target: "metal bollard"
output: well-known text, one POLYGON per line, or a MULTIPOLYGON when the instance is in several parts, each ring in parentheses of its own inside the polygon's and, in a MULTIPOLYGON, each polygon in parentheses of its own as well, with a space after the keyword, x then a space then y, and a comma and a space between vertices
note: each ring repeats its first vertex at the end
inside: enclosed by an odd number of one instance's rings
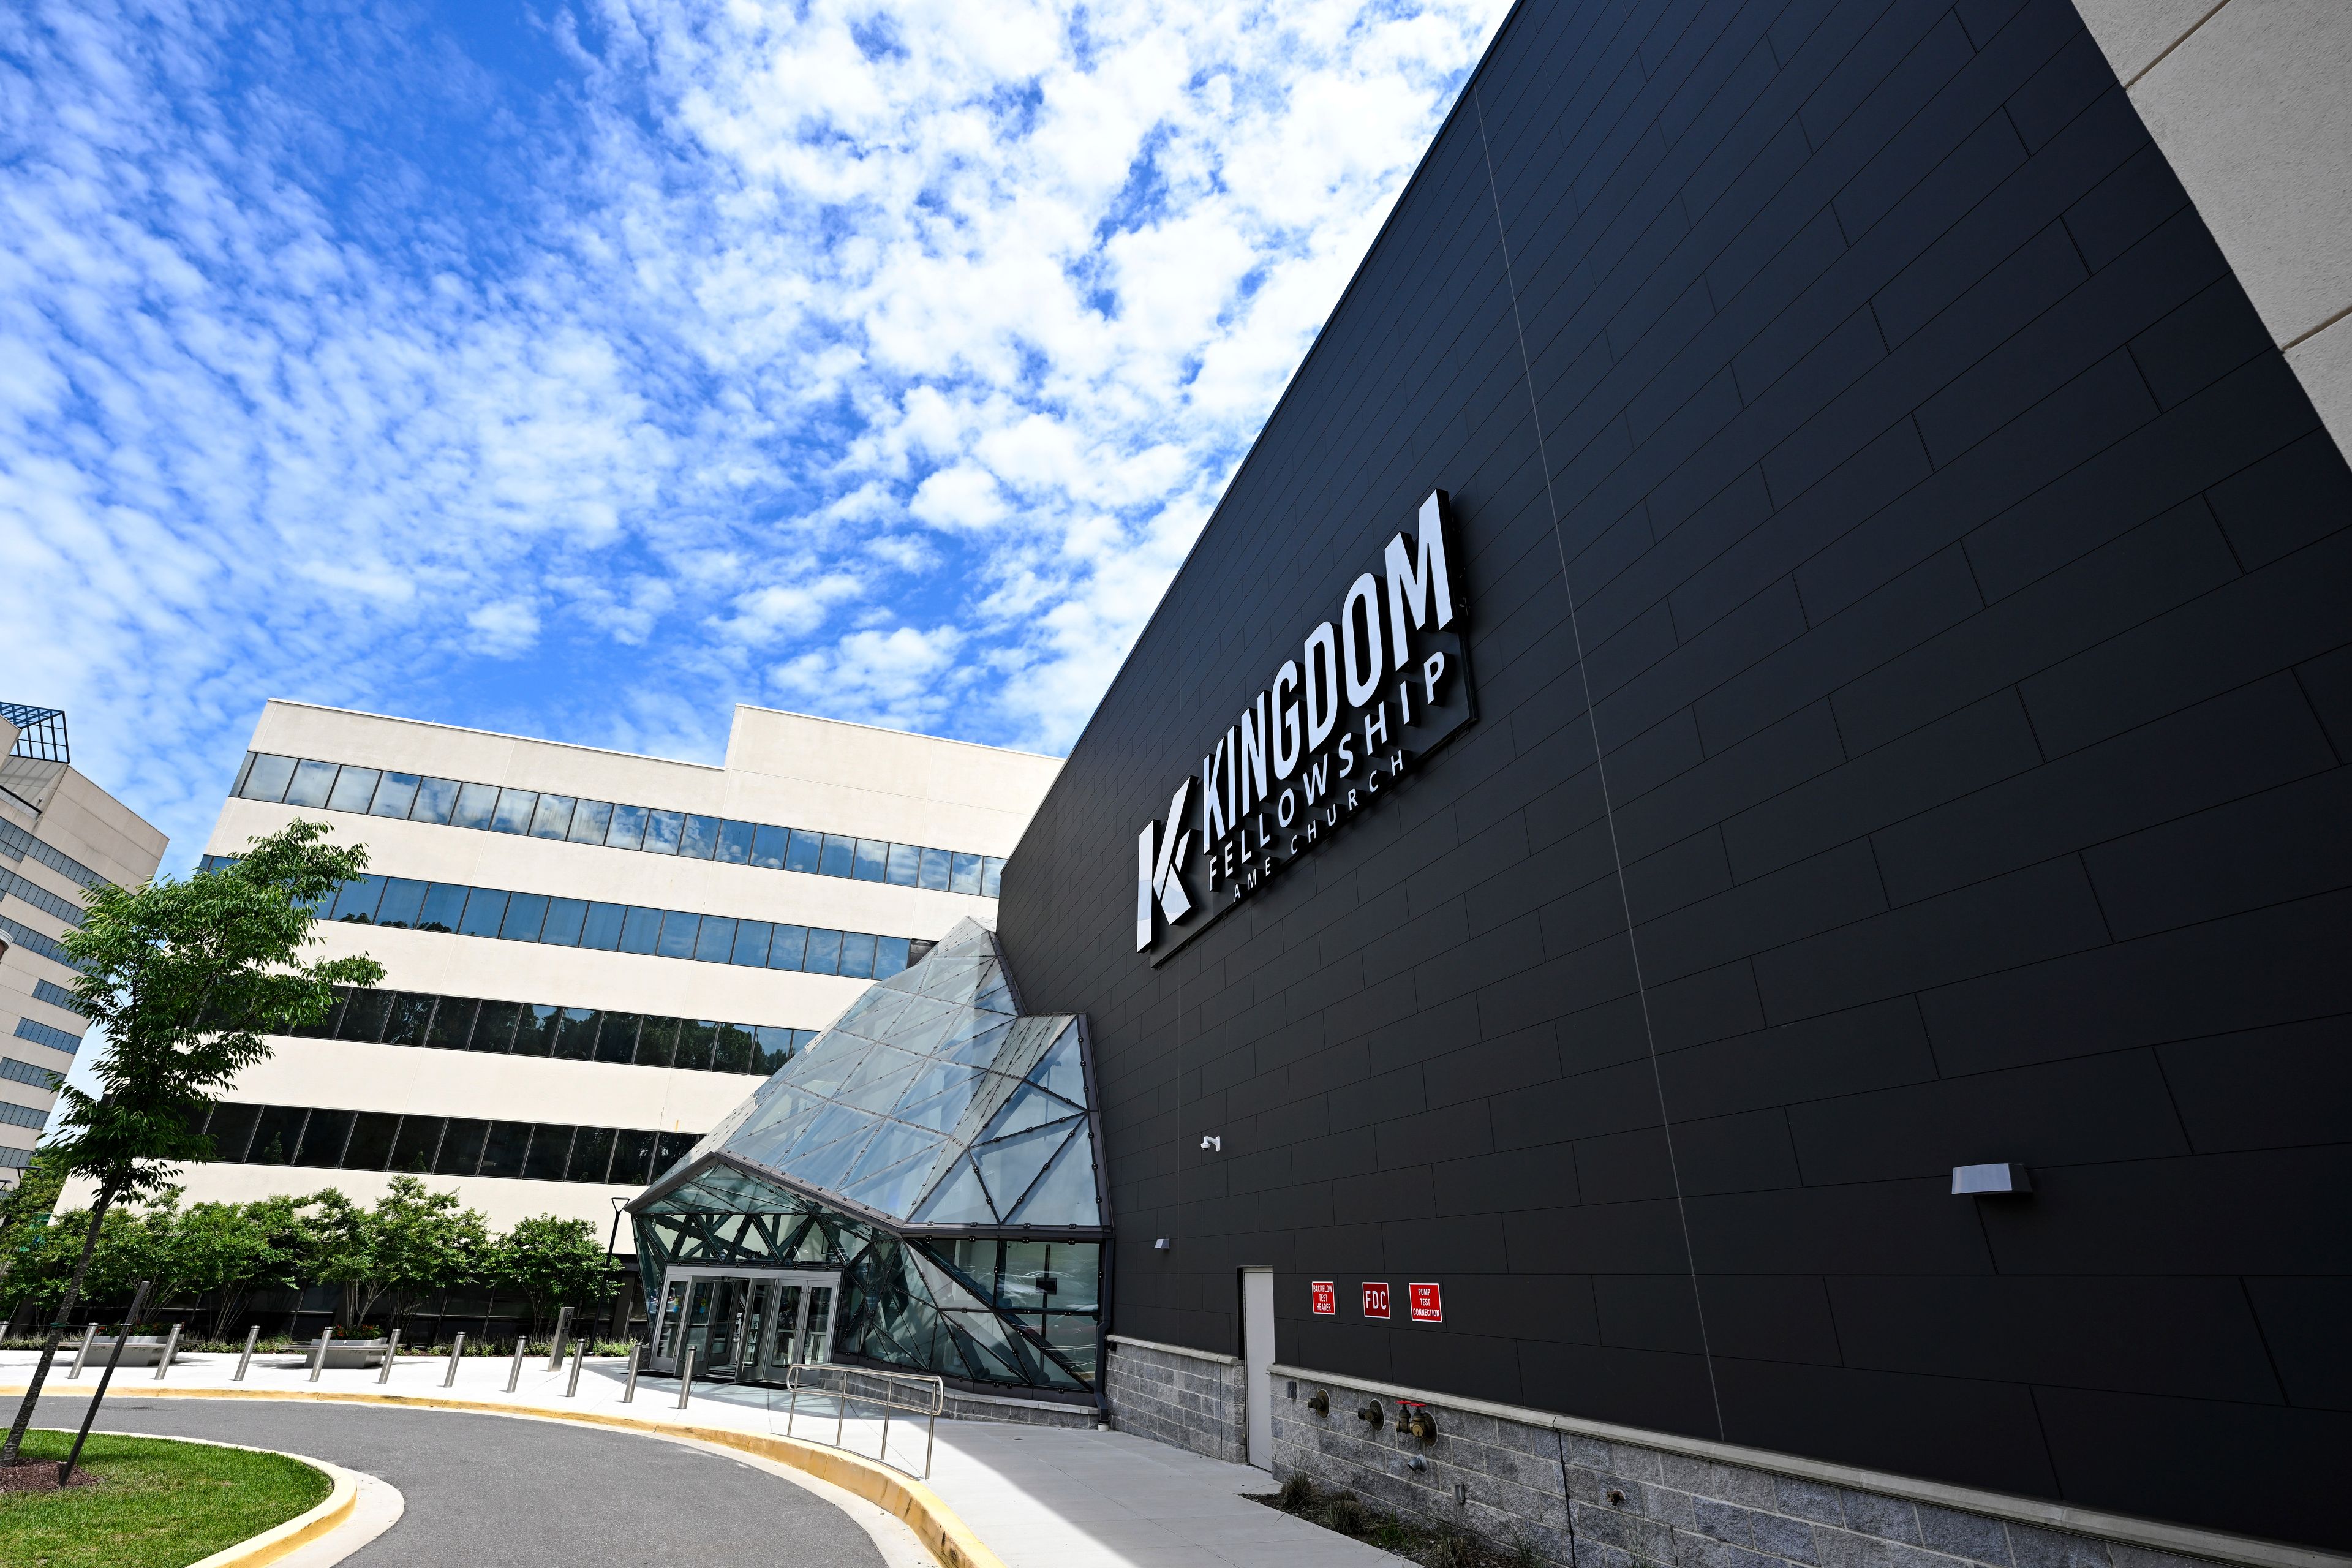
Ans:
POLYGON ((886 1382, 884 1385, 883 1421, 878 1458, 887 1464, 888 1431, 893 1406, 891 1397, 891 1385, 886 1382))
POLYGON ((567 1384, 565 1397, 575 1397, 588 1343, 583 1339, 576 1342, 571 1373, 567 1384))
POLYGON ((512 1361, 509 1378, 505 1391, 510 1394, 517 1390, 528 1347, 527 1337, 519 1337, 512 1361))
POLYGON ((248 1327, 248 1335, 242 1352, 233 1381, 243 1381, 246 1377, 257 1339, 258 1324, 248 1327))
POLYGON ((682 1352, 680 1367, 680 1387, 676 1408, 684 1409, 688 1407, 694 1362, 694 1351, 690 1346, 682 1352))
POLYGON ((400 1334, 395 1327, 390 1333, 378 1381, 380 1384, 388 1384, 398 1352, 400 1334))
POLYGON ((175 1354, 177 1343, 183 1331, 183 1325, 176 1322, 172 1325, 166 1343, 162 1352, 154 1376, 154 1381, 163 1382, 175 1354))
POLYGON ((69 1379, 78 1379, 82 1371, 96 1333, 96 1324, 93 1322, 86 1327, 85 1336, 76 1355, 74 1363, 68 1375, 69 1379))
POLYGON ((320 1380, 329 1344, 333 1336, 334 1331, 331 1323, 323 1331, 317 1342, 309 1380, 315 1382, 320 1380))
POLYGON ((444 1384, 445 1389, 453 1386, 456 1380, 466 1339, 464 1331, 458 1331, 454 1340, 444 1384))
POLYGON ((564 1343, 573 1310, 569 1306, 560 1309, 559 1319, 552 1337, 548 1371, 552 1372, 560 1370, 564 1343))
POLYGON ((639 1373, 642 1347, 632 1344, 622 1403, 626 1404, 633 1403, 639 1373))

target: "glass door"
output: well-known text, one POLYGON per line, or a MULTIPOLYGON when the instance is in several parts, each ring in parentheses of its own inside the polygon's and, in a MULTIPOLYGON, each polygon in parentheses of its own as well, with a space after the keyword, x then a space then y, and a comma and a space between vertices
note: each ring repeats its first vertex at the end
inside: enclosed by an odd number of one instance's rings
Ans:
POLYGON ((690 1280, 680 1333, 680 1352, 691 1352, 698 1373, 709 1367, 709 1360, 708 1353, 715 1296, 724 1282, 709 1277, 690 1280))
POLYGON ((713 1378, 721 1379, 732 1376, 736 1350, 740 1342, 745 1280, 717 1279, 698 1285, 698 1302, 706 1285, 709 1292, 709 1306, 703 1338, 697 1355, 697 1365, 713 1378))
POLYGON ((691 1282, 679 1277, 666 1280, 656 1323, 656 1330, 649 1369, 658 1372, 675 1372, 684 1300, 691 1282))
POLYGON ((761 1382, 783 1383, 789 1367, 796 1360, 805 1287, 798 1283, 778 1281, 772 1336, 765 1346, 760 1374, 761 1382))
POLYGON ((805 1291, 806 1304, 801 1335, 800 1359, 809 1363, 823 1363, 830 1362, 830 1348, 835 1285, 830 1282, 809 1286, 805 1291))
POLYGON ((783 1383, 790 1366, 801 1362, 828 1362, 839 1275, 831 1273, 767 1271, 747 1274, 677 1270, 665 1279, 647 1370, 658 1375, 676 1375, 683 1353, 692 1351, 697 1378, 783 1383))
POLYGON ((742 1381, 752 1381, 756 1378, 760 1350, 769 1316, 768 1300, 772 1291, 772 1282, 767 1279, 754 1278, 738 1281, 738 1290, 742 1304, 737 1353, 729 1374, 742 1381))

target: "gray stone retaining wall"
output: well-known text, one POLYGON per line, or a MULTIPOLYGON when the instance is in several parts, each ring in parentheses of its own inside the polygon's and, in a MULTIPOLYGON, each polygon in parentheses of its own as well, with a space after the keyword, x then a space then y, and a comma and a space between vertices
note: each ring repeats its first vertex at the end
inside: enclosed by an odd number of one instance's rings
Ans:
POLYGON ((1236 1358, 1211 1355, 1111 1336, 1105 1389, 1115 1427, 1214 1458, 1237 1463, 1247 1463, 1243 1370, 1236 1358))
POLYGON ((1327 1488, 1346 1488, 1376 1508, 1462 1528, 1506 1550, 1524 1539, 1542 1563, 1584 1568, 2210 1568, 2214 1560, 2288 1567, 2344 1562, 2325 1553, 2275 1546, 2182 1531, 2210 1548, 2212 1556, 2192 1556, 1773 1471, 1456 1408, 1432 1399, 1439 1436, 1427 1445, 1398 1430, 1395 1392, 1275 1369, 1275 1478, 1303 1473, 1327 1488), (1385 1422, 1376 1432, 1357 1412, 1377 1398, 1385 1422), (1308 1404, 1318 1388, 1328 1391, 1330 1414, 1318 1417, 1308 1404))

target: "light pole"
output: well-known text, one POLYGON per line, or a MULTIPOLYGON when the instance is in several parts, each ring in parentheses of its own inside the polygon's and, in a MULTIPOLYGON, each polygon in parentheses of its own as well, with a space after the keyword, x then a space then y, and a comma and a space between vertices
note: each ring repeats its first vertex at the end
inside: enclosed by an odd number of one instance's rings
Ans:
POLYGON ((611 1233, 608 1237, 608 1263, 615 1254, 618 1225, 622 1215, 625 1210, 630 1200, 625 1194, 613 1194, 610 1199, 614 1211, 614 1218, 611 1233))
MULTIPOLYGON (((625 1279, 618 1282, 613 1310, 614 1331, 616 1337, 627 1337, 629 1329, 629 1281, 625 1279)), ((613 1194, 610 1199, 614 1211, 614 1219, 608 1240, 607 1256, 608 1272, 613 1269, 616 1250, 618 1226, 631 1199, 625 1194, 613 1194)))

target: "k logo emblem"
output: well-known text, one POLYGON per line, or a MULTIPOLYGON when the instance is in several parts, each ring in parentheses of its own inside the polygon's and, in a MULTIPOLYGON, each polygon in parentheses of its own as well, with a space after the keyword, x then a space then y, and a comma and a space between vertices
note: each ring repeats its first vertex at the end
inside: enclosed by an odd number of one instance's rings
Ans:
POLYGON ((1139 837, 1136 951, 1144 952, 1151 948, 1154 933, 1154 906, 1170 923, 1182 920, 1193 908, 1180 877, 1192 839, 1190 832, 1181 830, 1193 782, 1189 776, 1178 788, 1170 803, 1165 826, 1158 822, 1148 823, 1139 837))

